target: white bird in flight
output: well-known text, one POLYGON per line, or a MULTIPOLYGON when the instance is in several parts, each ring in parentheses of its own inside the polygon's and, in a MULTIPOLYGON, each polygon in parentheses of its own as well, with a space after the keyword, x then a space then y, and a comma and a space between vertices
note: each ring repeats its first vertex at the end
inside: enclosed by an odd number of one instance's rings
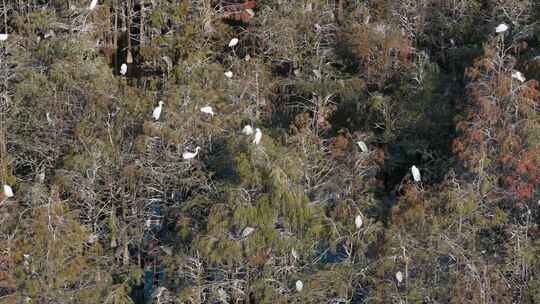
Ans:
POLYGON ((232 38, 229 43, 228 46, 232 48, 232 47, 236 46, 239 42, 239 39, 235 37, 236 38, 232 38))
POLYGON ((301 292, 303 288, 303 282, 301 280, 297 280, 295 284, 295 285, 297 292, 301 292))
POLYGON ((212 116, 215 115, 211 106, 204 106, 206 107, 201 107, 200 110, 202 113, 208 114, 212 116))
POLYGON ((523 74, 519 71, 514 71, 512 74, 512 78, 516 79, 522 83, 525 82, 526 79, 523 74))
POLYGON ((128 70, 127 64, 123 63, 121 66, 120 70, 120 74, 124 76, 127 74, 127 68, 128 70))
POLYGON ((233 73, 232 71, 228 71, 224 73, 225 76, 230 79, 231 78, 233 77, 233 73))
POLYGON ((253 134, 253 129, 251 125, 246 125, 242 130, 242 132, 243 134, 248 136, 253 134))
POLYGON ((411 171, 413 176, 413 180, 416 182, 420 182, 421 180, 421 175, 419 170, 414 164, 411 168, 411 171))
POLYGON ((498 25, 495 30, 497 34, 498 33, 502 33, 507 31, 509 27, 506 24, 502 23, 498 25))
POLYGON ((4 184, 6 185, 3 185, 3 190, 5 197, 9 198, 14 196, 14 194, 12 188, 8 185, 4 184))
POLYGON ((401 271, 399 271, 395 274, 396 280, 399 282, 397 283, 401 283, 403 280, 403 275, 401 271))
POLYGON ((0 35, 0 41, 6 41, 8 38, 8 34, 4 33, 3 33, 1 34, 0 35))
POLYGON ((256 145, 259 145, 260 142, 262 137, 262 133, 260 129, 256 127, 255 132, 253 143, 256 145))
POLYGON ((182 156, 184 160, 192 159, 196 157, 198 153, 201 148, 198 145, 195 150, 195 152, 191 152, 187 151, 183 152, 182 156))
POLYGON ((159 101, 158 106, 154 108, 152 115, 153 117, 156 121, 159 120, 162 111, 162 107, 164 103, 163 101, 159 101))
POLYGON ((98 2, 98 0, 92 0, 88 9, 91 10, 93 10, 96 6, 98 2))
POLYGON ((357 215, 355 219, 355 225, 357 229, 360 229, 362 227, 363 223, 363 221, 361 215, 357 215))
POLYGON ((363 153, 367 153, 369 151, 367 146, 365 142, 361 141, 358 141, 357 144, 363 153))

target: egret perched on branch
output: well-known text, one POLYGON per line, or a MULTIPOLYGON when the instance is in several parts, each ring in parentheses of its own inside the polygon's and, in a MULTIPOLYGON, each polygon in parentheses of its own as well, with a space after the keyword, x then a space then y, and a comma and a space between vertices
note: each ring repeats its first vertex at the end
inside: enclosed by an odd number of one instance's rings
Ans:
POLYGON ((0 35, 0 41, 6 41, 8 38, 8 34, 4 33, 3 33, 1 34, 0 35))
POLYGON ((46 112, 46 119, 49 125, 52 125, 50 126, 54 125, 54 122, 49 112, 46 112))
POLYGON ((173 64, 172 59, 168 56, 164 56, 160 58, 166 63, 168 71, 169 70, 171 70, 173 66, 173 64))
POLYGON ((397 283, 401 283, 403 280, 403 275, 401 271, 399 271, 395 274, 396 280, 399 282, 397 283))
POLYGON ((298 260, 299 258, 299 256, 296 250, 294 248, 291 250, 291 254, 295 260, 298 260))
POLYGON ((187 151, 183 152, 182 156, 184 160, 187 160, 192 159, 196 157, 198 153, 201 148, 198 145, 195 150, 195 152, 189 152, 187 151))
POLYGON ((496 33, 503 33, 507 31, 509 27, 506 24, 502 23, 498 25, 495 29, 496 33))
POLYGON ((120 74, 124 76, 127 74, 127 70, 128 68, 127 64, 123 63, 121 66, 120 70, 120 74))
POLYGON ((295 284, 295 285, 297 292, 301 292, 303 288, 303 282, 301 280, 297 280, 295 284))
POLYGON ((236 38, 232 38, 229 43, 228 46, 232 48, 232 47, 236 46, 239 42, 239 39, 235 37, 236 38))
POLYGON ((361 215, 357 215, 355 219, 355 225, 357 229, 360 229, 362 227, 363 223, 363 221, 361 215))
POLYGON ((156 121, 159 120, 164 102, 163 101, 159 101, 158 106, 154 108, 152 116, 156 121))
POLYGON ((96 6, 98 2, 98 0, 92 0, 88 9, 91 10, 93 10, 96 6))
POLYGON ((260 142, 262 137, 262 133, 260 129, 258 128, 256 128, 253 142, 255 145, 259 145, 260 142))
POLYGON ((5 197, 9 198, 14 196, 14 194, 12 188, 8 185, 4 184, 6 185, 3 185, 3 190, 5 197))
POLYGON ((512 78, 516 79, 522 83, 525 82, 526 79, 523 74, 519 71, 514 71, 512 74, 512 78))
POLYGON ((245 228, 242 233, 242 237, 244 238, 248 236, 253 232, 255 231, 255 229, 251 227, 245 227, 245 228))
POLYGON ((246 125, 242 130, 242 132, 243 134, 248 136, 253 134, 253 129, 251 125, 246 125))
POLYGON ((228 71, 224 73, 225 76, 230 79, 231 78, 233 77, 233 73, 232 71, 228 71))
POLYGON ((53 30, 49 30, 45 35, 44 33, 44 37, 45 39, 52 38, 56 37, 56 35, 54 31, 53 30))
POLYGON ((215 115, 211 106, 204 106, 206 107, 201 107, 200 110, 202 113, 208 114, 212 116, 215 115))
POLYGON ((419 170, 414 164, 411 168, 411 171, 413 176, 413 180, 416 182, 420 182, 421 180, 421 175, 419 170))
POLYGON ((369 151, 367 146, 365 142, 361 141, 358 141, 357 144, 363 153, 367 153, 369 151))

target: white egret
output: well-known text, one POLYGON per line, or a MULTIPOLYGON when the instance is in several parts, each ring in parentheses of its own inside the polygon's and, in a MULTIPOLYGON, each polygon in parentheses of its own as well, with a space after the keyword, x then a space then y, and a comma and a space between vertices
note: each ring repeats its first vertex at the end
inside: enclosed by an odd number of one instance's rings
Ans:
POLYGON ((251 125, 246 125, 242 130, 242 132, 243 134, 248 136, 253 134, 253 129, 251 125))
POLYGON ((49 112, 46 112, 46 118, 49 125, 54 125, 54 122, 49 112))
POLYGON ((254 13, 253 9, 246 9, 245 12, 249 14, 252 19, 255 15, 255 11, 254 13))
POLYGON ((519 71, 514 71, 512 74, 512 78, 513 78, 521 82, 521 83, 525 82, 526 79, 523 74, 519 71))
POLYGON ((162 111, 162 107, 164 103, 163 101, 159 101, 158 106, 154 108, 152 116, 156 121, 159 120, 162 111))
POLYGON ((93 233, 89 235, 87 239, 88 244, 89 243, 93 243, 98 240, 98 236, 95 234, 93 233))
POLYGON ((3 33, 1 34, 0 35, 0 41, 6 41, 8 38, 8 34, 4 33, 3 33))
POLYGON ((45 35, 44 33, 44 37, 45 39, 52 38, 56 37, 56 35, 54 31, 53 30, 49 30, 45 35))
POLYGON ((98 2, 98 0, 92 0, 88 9, 91 10, 93 10, 96 6, 98 2))
POLYGON ((419 170, 414 164, 411 168, 411 171, 413 176, 413 180, 416 182, 420 182, 421 180, 421 175, 419 170))
POLYGON ((301 280, 297 280, 295 284, 295 285, 297 292, 301 292, 303 288, 303 282, 301 280))
POLYGON ((236 46, 239 42, 239 39, 235 37, 236 38, 232 38, 229 43, 228 46, 232 48, 232 47, 236 46))
POLYGON ((294 248, 291 250, 291 254, 295 260, 298 260, 299 258, 299 256, 296 250, 294 248))
POLYGON ((128 68, 127 64, 123 63, 121 66, 120 70, 120 74, 124 76, 127 74, 127 70, 128 68))
POLYGON ((225 76, 230 79, 231 78, 233 77, 233 73, 232 71, 228 71, 224 73, 225 76))
POLYGON ((363 221, 361 215, 357 215, 355 219, 355 225, 357 229, 360 229, 362 227, 363 223, 363 221))
POLYGON ((244 238, 248 236, 255 231, 255 229, 251 227, 248 227, 244 228, 244 229, 242 233, 242 238, 244 238))
POLYGON ((195 150, 195 152, 191 152, 187 151, 183 152, 182 156, 184 160, 187 160, 192 159, 196 157, 198 153, 201 148, 202 147, 197 146, 195 150))
POLYGON ((507 31, 509 27, 506 24, 502 23, 498 25, 495 29, 496 33, 503 33, 507 31))
POLYGON ((12 188, 8 185, 4 184, 3 186, 3 190, 5 197, 9 198, 14 196, 14 194, 12 188))
POLYGON ((358 141, 357 144, 363 153, 367 153, 369 151, 367 146, 365 142, 361 141, 358 141))
POLYGON ((200 110, 202 113, 208 114, 212 116, 215 115, 215 114, 211 106, 204 106, 206 107, 201 107, 200 110))
POLYGON ((260 129, 258 128, 256 128, 253 142, 255 145, 259 145, 260 142, 262 137, 262 133, 260 129))
POLYGON ((173 62, 171 58, 168 56, 164 56, 160 58, 166 63, 168 71, 169 70, 171 70, 173 66, 173 62))
POLYGON ((399 282, 397 283, 401 283, 403 280, 403 273, 400 271, 399 271, 395 274, 396 280, 399 282))

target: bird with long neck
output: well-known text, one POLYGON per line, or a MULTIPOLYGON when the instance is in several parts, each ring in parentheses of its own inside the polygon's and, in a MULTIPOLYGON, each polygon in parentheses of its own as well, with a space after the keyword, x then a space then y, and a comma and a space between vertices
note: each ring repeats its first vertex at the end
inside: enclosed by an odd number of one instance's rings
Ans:
POLYGON ((156 121, 159 120, 162 111, 162 107, 164 103, 163 101, 159 101, 158 106, 153 111, 152 117, 153 115, 153 117, 156 121))
POLYGON ((183 159, 186 160, 192 159, 196 157, 198 153, 201 148, 202 147, 197 146, 194 152, 185 151, 182 155, 183 159))

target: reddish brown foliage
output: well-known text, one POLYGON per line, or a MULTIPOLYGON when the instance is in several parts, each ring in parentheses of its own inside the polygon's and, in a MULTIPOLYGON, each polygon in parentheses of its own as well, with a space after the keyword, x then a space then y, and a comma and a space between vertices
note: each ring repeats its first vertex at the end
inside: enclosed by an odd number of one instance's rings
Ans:
POLYGON ((256 7, 256 1, 247 1, 243 3, 235 3, 225 4, 223 8, 224 10, 223 18, 226 19, 237 21, 247 22, 254 17, 252 10, 256 7))
POLYGON ((330 145, 330 149, 333 156, 334 157, 344 156, 346 150, 350 148, 348 139, 342 134, 339 134, 339 135, 332 139, 330 145))

